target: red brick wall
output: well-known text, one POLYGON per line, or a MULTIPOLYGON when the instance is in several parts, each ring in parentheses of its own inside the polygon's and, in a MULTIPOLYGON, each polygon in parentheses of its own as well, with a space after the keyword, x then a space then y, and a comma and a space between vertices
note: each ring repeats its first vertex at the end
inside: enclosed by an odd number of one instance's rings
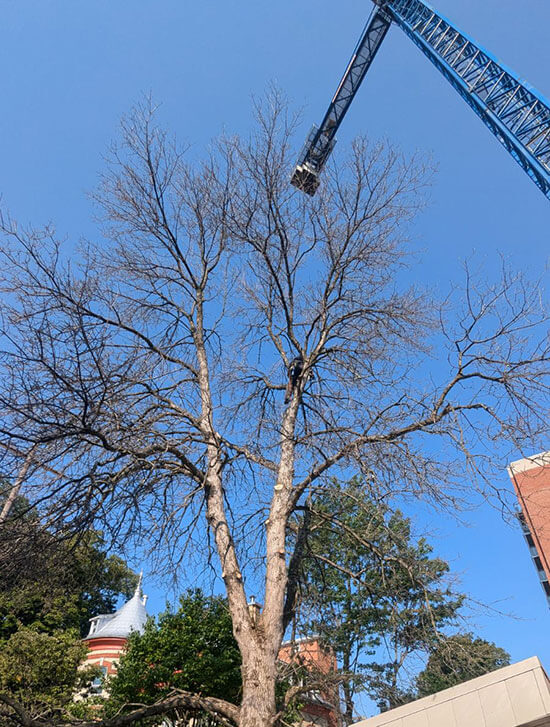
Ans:
MULTIPOLYGON (((317 671, 325 675, 337 670, 337 663, 334 655, 331 651, 322 648, 317 639, 299 640, 295 644, 289 643, 283 644, 279 653, 279 659, 287 664, 297 660, 306 667, 311 666, 312 670, 317 671)), ((313 700, 304 699, 305 704, 302 710, 303 720, 303 725, 313 723, 320 724, 319 718, 329 727, 338 727, 339 722, 337 706, 339 702, 338 688, 326 689, 319 693, 319 697, 331 707, 313 700)))
POLYGON ((281 647, 279 654, 279 660, 289 663, 294 659, 297 653, 306 666, 309 662, 317 669, 325 674, 336 670, 337 666, 334 654, 328 650, 321 647, 317 639, 299 641, 294 644, 286 643, 281 647))
POLYGON ((550 453, 520 460, 511 464, 509 470, 524 517, 531 533, 543 567, 550 581, 550 453))
POLYGON ((122 638, 108 637, 99 638, 87 640, 89 650, 86 659, 86 663, 91 664, 95 664, 106 667, 108 675, 116 674, 116 666, 122 652, 128 640, 122 638))

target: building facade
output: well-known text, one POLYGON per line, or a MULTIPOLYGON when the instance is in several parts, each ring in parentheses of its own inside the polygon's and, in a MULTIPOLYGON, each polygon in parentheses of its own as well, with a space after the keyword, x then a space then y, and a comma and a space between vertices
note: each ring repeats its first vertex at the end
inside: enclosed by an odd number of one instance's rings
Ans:
MULTIPOLYGON (((279 660, 284 664, 290 665, 294 664, 308 671, 310 676, 315 680, 315 675, 319 676, 320 682, 330 683, 330 675, 335 673, 337 669, 337 663, 334 654, 329 650, 322 647, 318 639, 314 637, 295 640, 283 643, 279 652, 279 660)), ((321 686, 320 688, 308 690, 301 698, 302 704, 301 712, 302 716, 301 727, 337 727, 341 723, 339 705, 339 691, 337 686, 321 686)))
POLYGON ((527 544, 548 602, 550 606, 550 451, 512 462, 508 467, 508 471, 513 483, 521 509, 519 517, 527 544))
MULTIPOLYGON (((142 633, 147 619, 146 605, 147 597, 141 594, 142 578, 141 574, 133 597, 113 614, 103 614, 90 619, 90 629, 88 634, 85 638, 89 649, 85 664, 100 666, 103 675, 116 675, 117 663, 133 630, 142 633)), ((94 685, 100 692, 100 679, 94 685)))
MULTIPOLYGON (((148 616, 145 608, 147 599, 141 592, 142 578, 141 575, 133 597, 114 613, 100 615, 90 619, 90 630, 85 639, 89 648, 85 663, 99 666, 104 677, 116 674, 118 662, 132 632, 142 633, 148 616)), ((336 659, 332 653, 322 647, 317 638, 306 638, 283 643, 279 655, 279 661, 289 667, 289 674, 298 674, 301 668, 319 676, 321 681, 325 681, 337 668, 336 659)), ((338 688, 324 687, 310 690, 302 695, 302 718, 301 727, 338 727, 340 723, 339 698, 338 688)), ((248 607, 252 620, 256 621, 261 611, 261 606, 252 597, 248 607)), ((107 696, 106 692, 102 691, 101 677, 94 684, 96 692, 107 696)))

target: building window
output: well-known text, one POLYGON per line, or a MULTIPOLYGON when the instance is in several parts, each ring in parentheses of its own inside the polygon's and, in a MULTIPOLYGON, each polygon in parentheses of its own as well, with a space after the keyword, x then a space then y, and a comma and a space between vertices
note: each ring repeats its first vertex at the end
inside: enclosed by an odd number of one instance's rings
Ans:
POLYGON ((100 666, 101 674, 96 677, 93 681, 91 685, 92 692, 96 694, 100 694, 102 692, 103 686, 102 682, 107 673, 107 666, 100 666))
POLYGON ((549 604, 550 606, 550 585, 548 581, 547 575, 544 569, 537 549, 534 540, 533 535, 530 530, 525 518, 522 512, 517 513, 517 517, 521 525, 524 536, 530 551, 531 557, 544 590, 549 604))

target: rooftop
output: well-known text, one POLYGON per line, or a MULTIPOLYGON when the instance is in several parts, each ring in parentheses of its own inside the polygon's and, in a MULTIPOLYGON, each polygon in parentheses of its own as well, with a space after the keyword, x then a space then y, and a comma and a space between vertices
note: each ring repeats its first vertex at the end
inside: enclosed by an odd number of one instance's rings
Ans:
POLYGON ((140 573, 140 577, 136 589, 132 598, 113 614, 102 614, 90 619, 90 630, 88 634, 85 638, 87 640, 106 637, 121 638, 127 639, 132 631, 136 631, 142 634, 147 618, 147 614, 145 606, 147 598, 141 594, 142 575, 140 573))
POLYGON ((550 683, 537 657, 532 657, 472 680, 357 723, 351 727, 550 727, 550 683))
POLYGON ((508 471, 511 476, 531 469, 543 467, 550 465, 550 451, 541 453, 512 462, 508 467, 508 471))

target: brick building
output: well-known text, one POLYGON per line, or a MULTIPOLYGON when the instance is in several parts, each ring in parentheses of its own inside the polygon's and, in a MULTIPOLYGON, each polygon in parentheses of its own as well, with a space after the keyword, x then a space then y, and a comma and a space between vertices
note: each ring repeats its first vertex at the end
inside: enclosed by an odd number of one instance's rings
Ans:
POLYGON ((521 508, 519 517, 530 552, 544 591, 550 606, 550 451, 512 462, 508 467, 508 471, 513 483, 521 508))
MULTIPOLYGON (((147 618, 146 606, 147 597, 141 594, 142 574, 132 598, 113 614, 103 614, 90 619, 90 630, 85 639, 89 648, 86 663, 99 666, 104 675, 112 675, 116 673, 117 663, 132 631, 142 632, 147 618)), ((100 691, 100 680, 94 686, 100 691)))
MULTIPOLYGON (((279 661, 288 664, 297 664, 309 671, 314 678, 317 673, 321 681, 330 674, 336 672, 337 666, 336 659, 333 653, 321 646, 317 638, 307 638, 283 643, 279 653, 279 661)), ((301 698, 303 704, 302 711, 302 727, 313 725, 317 727, 336 727, 340 724, 339 697, 338 687, 323 687, 319 689, 308 690, 301 698)))

